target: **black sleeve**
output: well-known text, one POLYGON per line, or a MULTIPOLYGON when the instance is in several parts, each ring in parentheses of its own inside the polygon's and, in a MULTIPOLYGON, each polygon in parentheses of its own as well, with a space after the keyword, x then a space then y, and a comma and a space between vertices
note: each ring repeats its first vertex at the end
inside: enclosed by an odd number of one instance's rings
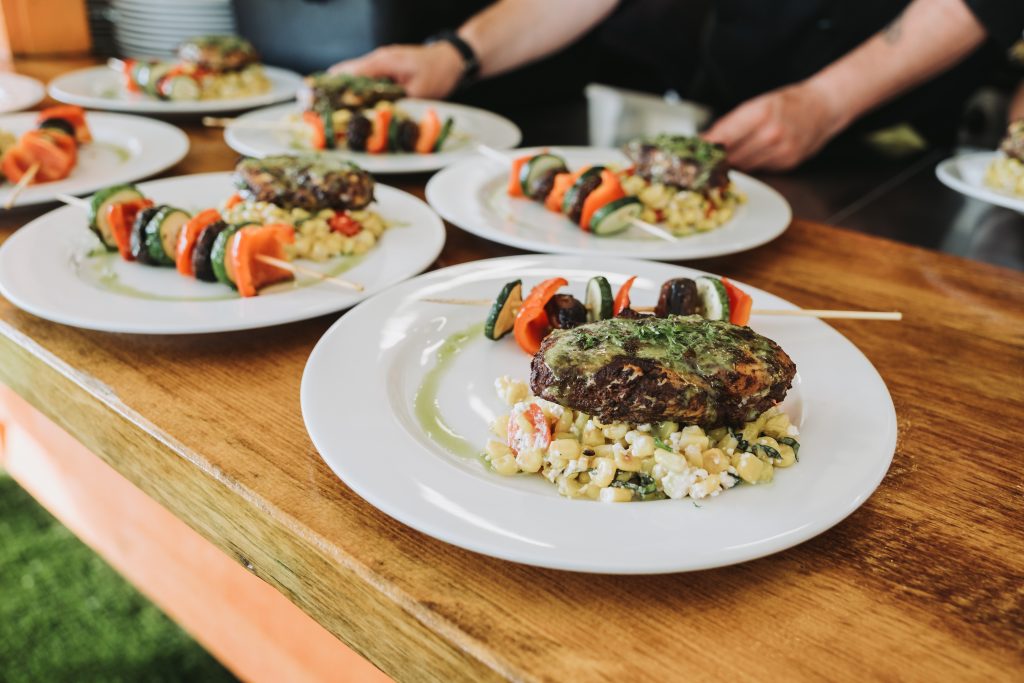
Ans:
POLYGON ((964 0, 967 6, 986 30, 989 38, 1001 48, 1008 50, 1013 44, 1024 37, 1024 0, 964 0))

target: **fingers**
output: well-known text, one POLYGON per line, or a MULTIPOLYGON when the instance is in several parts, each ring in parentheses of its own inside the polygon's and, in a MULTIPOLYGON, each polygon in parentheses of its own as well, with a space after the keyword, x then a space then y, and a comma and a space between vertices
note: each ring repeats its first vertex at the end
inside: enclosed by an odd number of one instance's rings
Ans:
POLYGON ((329 68, 329 73, 346 73, 376 78, 387 77, 400 82, 404 73, 405 60, 400 47, 386 46, 377 49, 359 58, 348 60, 336 64, 329 68))
POLYGON ((724 116, 705 134, 706 139, 726 145, 730 165, 742 170, 781 170, 791 168, 799 162, 797 132, 785 121, 783 101, 776 94, 767 94, 746 102, 724 116))
POLYGON ((730 151, 740 146, 744 140, 750 137, 763 125, 768 113, 766 103, 760 98, 756 98, 740 105, 719 119, 703 136, 709 141, 724 145, 730 151))

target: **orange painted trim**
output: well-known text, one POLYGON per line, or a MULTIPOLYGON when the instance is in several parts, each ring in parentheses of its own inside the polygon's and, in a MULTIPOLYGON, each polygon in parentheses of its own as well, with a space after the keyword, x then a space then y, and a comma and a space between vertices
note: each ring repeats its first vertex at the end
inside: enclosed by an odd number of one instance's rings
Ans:
POLYGON ((3 24, 6 28, 5 36, 0 42, 6 42, 11 52, 18 55, 56 55, 85 54, 91 50, 92 43, 85 0, 0 0, 0 9, 3 24))
POLYGON ((0 384, 0 465, 48 510, 205 647, 214 656, 242 680, 257 682, 350 681, 360 683, 383 683, 392 680, 321 627, 268 584, 254 576, 133 485, 8 388, 0 384))

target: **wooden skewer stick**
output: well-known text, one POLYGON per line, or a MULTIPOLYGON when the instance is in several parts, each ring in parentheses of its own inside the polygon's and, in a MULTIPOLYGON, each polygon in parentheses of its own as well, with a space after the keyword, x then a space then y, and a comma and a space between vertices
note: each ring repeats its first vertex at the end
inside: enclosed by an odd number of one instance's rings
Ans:
POLYGON ((91 207, 91 202, 85 199, 62 193, 58 193, 53 197, 57 200, 67 205, 74 206, 88 211, 91 207))
POLYGON ((242 128, 253 129, 283 129, 300 127, 298 123, 284 120, 276 121, 244 120, 228 117, 219 117, 207 116, 202 119, 203 126, 214 128, 227 128, 229 125, 242 128))
POLYGON ((40 166, 39 161, 31 165, 21 177, 16 185, 12 189, 4 203, 3 209, 11 209, 21 192, 32 182, 39 170, 40 166))
MULTIPOLYGON (((839 319, 855 319, 893 321, 902 320, 902 312, 874 311, 854 311, 811 309, 756 309, 751 311, 751 315, 801 317, 839 319)), ((442 304, 487 306, 494 302, 484 299, 434 298, 419 299, 425 302, 442 304)), ((650 306, 632 307, 635 312, 654 312, 656 307, 650 306)))
POLYGON ((667 241, 674 242, 678 241, 678 237, 667 230, 657 225, 649 223, 638 218, 634 218, 629 222, 634 226, 648 233, 667 241))
MULTIPOLYGON (((357 291, 364 291, 364 286, 358 283, 345 280, 336 277, 328 276, 313 269, 298 265, 291 262, 265 255, 257 255, 256 258, 263 262, 288 271, 305 275, 349 289, 357 291)), ((91 204, 88 200, 64 194, 57 194, 56 199, 68 205, 79 207, 85 210, 89 210, 91 204)))
POLYGON ((864 311, 842 310, 802 309, 762 309, 751 311, 751 315, 780 316, 787 317, 811 317, 823 319, 854 319, 896 321, 902 320, 902 313, 898 311, 864 311))
POLYGON ((256 258, 265 263, 295 273, 299 273, 305 275, 348 289, 359 291, 364 291, 364 286, 357 283, 326 275, 308 267, 301 266, 292 262, 261 254, 257 254, 256 258))

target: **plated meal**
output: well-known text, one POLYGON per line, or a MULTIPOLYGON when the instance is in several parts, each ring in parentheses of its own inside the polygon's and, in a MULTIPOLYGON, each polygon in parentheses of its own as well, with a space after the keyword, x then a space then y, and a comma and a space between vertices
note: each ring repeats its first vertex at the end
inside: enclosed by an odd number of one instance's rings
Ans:
POLYGON ((623 151, 588 148, 536 148, 504 161, 491 154, 453 164, 434 176, 427 185, 427 200, 445 219, 481 237, 520 248, 543 252, 618 255, 670 260, 711 256, 747 250, 771 240, 787 228, 792 214, 783 198, 766 185, 728 168, 722 148, 694 137, 661 135, 633 140, 623 151))
POLYGON ((391 81, 343 74, 315 74, 307 78, 299 96, 299 106, 287 105, 249 113, 230 122, 224 136, 231 147, 245 154, 260 156, 298 150, 341 154, 373 172, 411 172, 433 170, 473 153, 477 143, 503 149, 513 147, 521 139, 518 129, 508 120, 484 110, 443 102, 405 99, 403 89, 391 81))
POLYGON ((184 157, 189 147, 188 137, 179 129, 166 123, 140 117, 84 111, 73 104, 47 108, 40 112, 27 112, 0 116, 0 207, 12 199, 15 206, 34 204, 54 200, 58 194, 84 194, 109 185, 135 181, 170 167, 184 157))
POLYGON ((635 219, 664 226, 670 235, 681 236, 712 230, 725 224, 745 198, 729 180, 729 171, 724 148, 697 137, 662 134, 649 138, 635 139, 626 145, 625 151, 632 164, 626 168, 617 168, 613 165, 587 165, 571 173, 565 160, 556 154, 545 152, 520 157, 512 161, 508 187, 509 197, 524 197, 540 203, 553 212, 562 212, 583 231, 600 236, 614 235, 628 230, 635 219))
POLYGON ((998 151, 988 151, 959 154, 943 161, 936 166, 936 176, 947 186, 963 194, 976 199, 1024 213, 1024 119, 1010 124, 998 151))
POLYGON ((247 41, 236 36, 210 35, 190 39, 180 46, 177 61, 151 60, 112 60, 110 65, 91 67, 65 73, 52 80, 48 87, 49 94, 56 100, 89 108, 153 114, 197 114, 237 111, 292 100, 302 85, 302 78, 294 72, 261 64, 257 53, 247 41))
POLYGON ((778 345, 748 328, 752 299, 727 279, 708 276, 669 279, 660 288, 657 307, 641 313, 631 306, 630 292, 636 276, 627 279, 613 298, 608 280, 600 274, 587 281, 585 302, 557 290, 569 283, 562 277, 539 282, 523 300, 521 279, 505 283, 491 308, 482 334, 496 342, 512 332, 519 347, 533 356, 529 383, 503 376, 494 381, 500 397, 511 409, 491 423, 496 438, 487 441, 485 458, 498 474, 540 473, 565 496, 614 501, 713 496, 742 482, 753 484, 771 481, 775 468, 792 466, 798 454, 797 429, 776 406, 785 396, 797 372, 794 363, 778 345))
POLYGON ((313 158, 281 157, 260 160, 246 159, 237 164, 234 178, 239 190, 215 207, 192 213, 172 205, 156 203, 131 184, 110 187, 94 194, 89 207, 88 225, 108 251, 118 253, 123 260, 141 265, 174 267, 180 274, 229 286, 243 297, 256 296, 262 288, 293 278, 295 272, 285 267, 292 258, 311 258, 320 262, 334 257, 364 254, 373 247, 388 225, 379 214, 365 209, 373 199, 374 181, 369 174, 350 163, 313 158))
POLYGON ((56 322, 105 331, 171 334, 247 329, 299 320, 347 308, 372 293, 419 272, 434 259, 445 241, 443 224, 423 202, 403 192, 377 184, 367 172, 340 159, 296 156, 239 161, 234 172, 187 176, 137 184, 119 183, 102 189, 90 198, 42 216, 15 233, 0 249, 0 291, 18 307, 56 322))
POLYGON ((116 64, 123 74, 123 86, 126 93, 147 95, 160 100, 185 101, 240 98, 265 94, 271 90, 271 84, 264 72, 256 49, 246 39, 233 35, 207 35, 194 37, 183 42, 178 48, 178 60, 174 62, 154 60, 123 60, 116 64))
POLYGON ((889 394, 869 363, 849 342, 819 320, 761 315, 793 306, 764 292, 706 273, 664 264, 592 257, 523 256, 469 263, 430 273, 393 288, 354 309, 331 328, 309 358, 302 385, 303 419, 320 454, 345 483, 381 510, 426 533, 467 548, 511 560, 571 570, 634 573, 691 570, 742 561, 793 545, 831 526, 861 504, 885 474, 895 446, 895 419, 889 394), (616 552, 609 552, 608 529, 629 529, 629 534, 613 534, 616 552), (360 392, 336 392, 339 376, 360 392), (352 354, 377 359, 353 368, 352 354), (380 434, 388 434, 388 448, 372 448, 380 434), (498 293, 489 312, 478 305, 498 293), (644 505, 620 506, 600 503, 643 501, 644 505), (749 314, 752 326, 739 324, 749 314))

